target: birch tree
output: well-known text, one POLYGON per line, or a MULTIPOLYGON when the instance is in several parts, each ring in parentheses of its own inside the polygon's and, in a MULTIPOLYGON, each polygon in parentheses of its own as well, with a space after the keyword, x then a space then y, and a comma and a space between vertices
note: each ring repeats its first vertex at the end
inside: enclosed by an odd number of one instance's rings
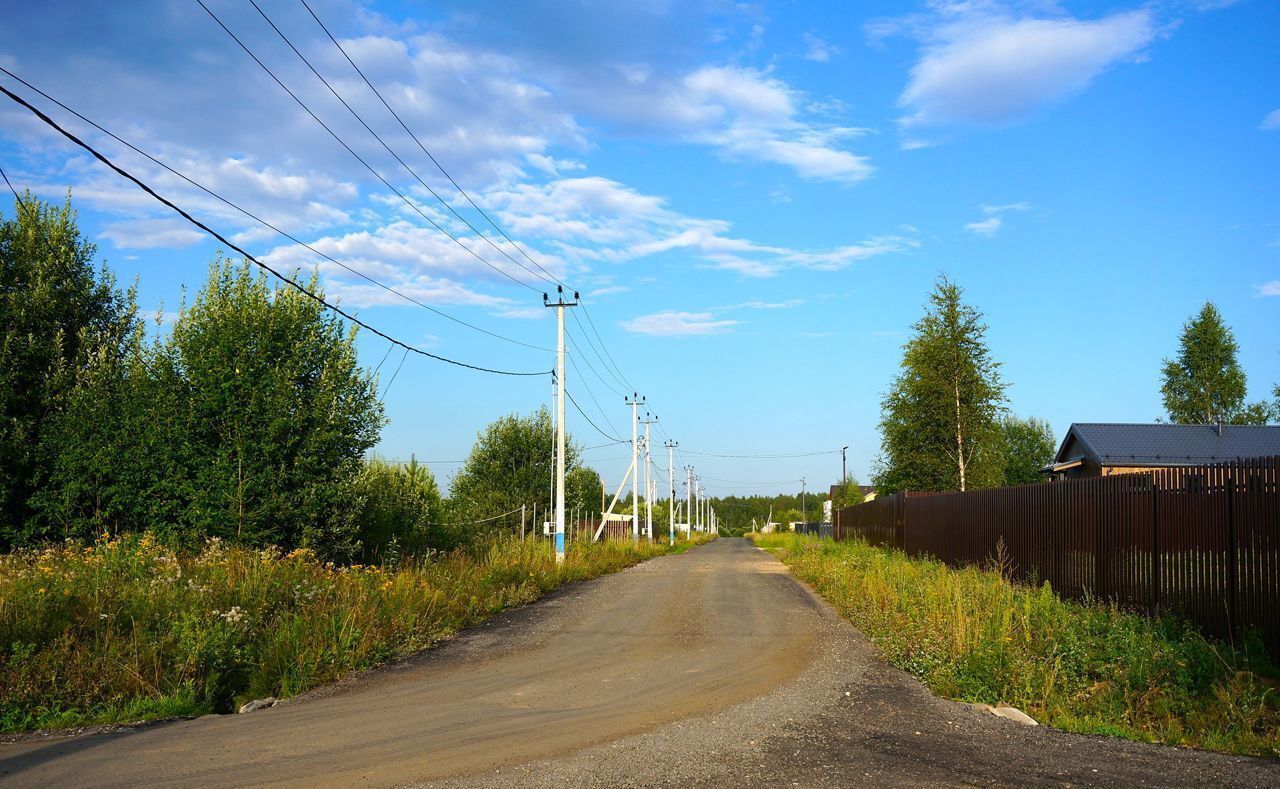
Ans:
POLYGON ((1001 484, 1003 473, 1000 419, 1004 411, 1006 385, 1000 378, 1000 363, 993 360, 985 339, 987 329, 982 313, 964 302, 962 289, 943 275, 937 279, 923 317, 914 325, 912 338, 906 343, 900 372, 882 402, 882 456, 876 480, 877 489, 887 492, 902 490, 964 490, 1001 484))

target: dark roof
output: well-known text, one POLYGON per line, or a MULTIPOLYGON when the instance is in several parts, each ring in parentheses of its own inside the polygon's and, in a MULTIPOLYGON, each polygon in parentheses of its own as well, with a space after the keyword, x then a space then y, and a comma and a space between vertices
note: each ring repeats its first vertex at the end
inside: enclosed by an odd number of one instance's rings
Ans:
POLYGON ((1197 465, 1241 459, 1280 455, 1280 425, 1208 425, 1075 423, 1071 426, 1054 460, 1061 463, 1086 455, 1102 465, 1141 465, 1160 466, 1197 465), (1073 457, 1063 456, 1074 438, 1081 449, 1070 453, 1073 457))

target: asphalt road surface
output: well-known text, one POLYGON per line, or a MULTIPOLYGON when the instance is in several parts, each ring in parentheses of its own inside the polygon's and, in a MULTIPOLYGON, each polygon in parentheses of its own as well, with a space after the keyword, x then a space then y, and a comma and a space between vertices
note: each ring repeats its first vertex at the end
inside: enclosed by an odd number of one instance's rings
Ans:
POLYGON ((510 612, 412 660, 315 691, 286 704, 246 715, 216 716, 83 736, 29 737, 0 745, 0 783, 18 786, 242 786, 246 785, 491 787, 640 786, 1279 786, 1280 763, 1068 734, 1014 723, 932 696, 913 679, 885 665, 862 636, 773 559, 742 540, 722 539, 685 554, 655 559, 620 574, 573 586, 531 606, 510 612))

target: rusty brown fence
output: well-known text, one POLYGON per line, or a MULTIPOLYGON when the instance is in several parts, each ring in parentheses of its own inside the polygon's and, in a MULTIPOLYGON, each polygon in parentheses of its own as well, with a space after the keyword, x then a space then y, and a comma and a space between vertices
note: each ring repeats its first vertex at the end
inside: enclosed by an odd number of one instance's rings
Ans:
POLYGON ((1260 629, 1273 656, 1280 658, 1280 456, 1255 460, 956 493, 897 493, 840 510, 833 533, 836 539, 862 538, 874 545, 898 548, 914 556, 928 555, 953 565, 990 562, 996 558, 998 544, 1015 578, 1036 583, 1046 580, 1063 597, 1106 599, 1141 611, 1172 611, 1188 617, 1212 637, 1235 638, 1254 628, 1260 629))

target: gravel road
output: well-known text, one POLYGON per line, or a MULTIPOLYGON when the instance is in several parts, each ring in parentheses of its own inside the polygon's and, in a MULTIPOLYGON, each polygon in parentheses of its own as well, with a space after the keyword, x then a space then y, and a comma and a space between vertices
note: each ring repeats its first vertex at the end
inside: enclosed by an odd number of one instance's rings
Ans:
POLYGON ((722 539, 685 554, 655 559, 619 574, 570 587, 532 606, 507 613, 418 658, 318 690, 280 706, 241 716, 217 716, 78 737, 32 737, 0 745, 0 783, 25 786, 241 786, 245 785, 486 787, 827 786, 1280 786, 1280 763, 1069 734, 1015 723, 932 696, 912 678, 886 665, 862 636, 773 559, 743 540, 722 539))

